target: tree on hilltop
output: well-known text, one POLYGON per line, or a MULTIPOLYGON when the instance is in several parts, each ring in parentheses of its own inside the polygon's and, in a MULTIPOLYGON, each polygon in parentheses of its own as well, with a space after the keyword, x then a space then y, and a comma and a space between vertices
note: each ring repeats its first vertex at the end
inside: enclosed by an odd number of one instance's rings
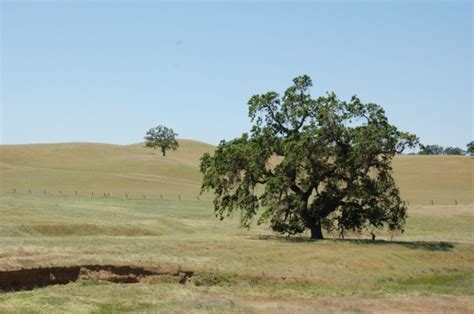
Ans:
POLYGON ((447 147, 446 149, 445 147, 444 153, 447 155, 464 155, 465 153, 461 148, 457 147, 447 147))
POLYGON ((275 91, 251 97, 248 103, 249 117, 253 123, 250 133, 230 141, 221 141, 212 156, 206 152, 201 159, 200 169, 203 174, 202 191, 212 190, 215 194, 214 205, 216 216, 222 220, 236 210, 242 210, 242 225, 248 228, 255 218, 259 224, 268 221, 275 232, 291 235, 310 229, 312 239, 323 239, 323 229, 330 230, 334 229, 359 231, 366 228, 387 226, 389 230, 403 230, 406 217, 406 207, 400 198, 399 191, 392 176, 391 161, 395 154, 400 153, 407 147, 413 148, 419 143, 416 136, 399 130, 389 123, 382 107, 372 103, 364 104, 354 95, 349 102, 339 100, 333 92, 315 99, 308 93, 313 81, 305 75, 294 79, 292 84, 281 97, 275 91))
POLYGON ((466 146, 467 146, 467 152, 472 156, 474 156, 474 141, 469 142, 466 146))
POLYGON ((173 129, 160 125, 150 129, 146 134, 144 138, 146 142, 146 147, 150 147, 155 149, 159 147, 161 149, 163 156, 166 156, 166 150, 173 149, 171 150, 176 150, 179 145, 176 138, 179 135, 173 131, 173 129))
POLYGON ((443 155, 444 153, 444 149, 442 146, 436 145, 420 145, 420 150, 418 153, 418 154, 423 155, 443 155))

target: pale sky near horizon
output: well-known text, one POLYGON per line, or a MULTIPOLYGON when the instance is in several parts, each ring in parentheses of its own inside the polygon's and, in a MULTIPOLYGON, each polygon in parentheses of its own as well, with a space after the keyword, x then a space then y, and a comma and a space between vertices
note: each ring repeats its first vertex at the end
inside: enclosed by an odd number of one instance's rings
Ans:
POLYGON ((251 95, 272 90, 282 93, 294 77, 301 74, 310 74, 315 85, 312 90, 314 97, 331 90, 344 100, 356 93, 364 102, 374 102, 384 107, 391 122, 402 130, 417 134, 423 143, 465 148, 465 144, 473 139, 473 47, 472 26, 473 6, 471 1, 439 1, 267 2, 193 2, 171 3, 147 1, 0 1, 1 19, 0 64, 1 144, 60 142, 97 142, 127 144, 142 141, 146 130, 161 123, 171 127, 182 137, 216 144, 222 139, 231 139, 250 129, 246 104, 251 95))

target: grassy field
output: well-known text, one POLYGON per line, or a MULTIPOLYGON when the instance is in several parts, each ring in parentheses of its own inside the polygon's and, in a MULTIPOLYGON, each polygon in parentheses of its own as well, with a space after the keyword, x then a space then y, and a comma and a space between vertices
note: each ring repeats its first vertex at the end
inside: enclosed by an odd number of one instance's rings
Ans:
MULTIPOLYGON (((198 170, 199 159, 204 152, 213 152, 213 146, 204 143, 188 140, 181 140, 179 149, 168 153, 167 157, 163 158, 160 152, 145 148, 143 144, 127 145, 118 145, 83 143, 16 145, 0 145, 0 192, 10 192, 14 189, 21 193, 43 194, 45 189, 48 194, 59 194, 74 195, 76 190, 81 195, 91 195, 92 191, 97 196, 109 193, 114 197, 124 197, 125 193, 135 197, 141 197, 145 194, 150 196, 177 199, 178 195, 193 201, 199 193, 201 176, 198 170)), ((411 204, 430 205, 432 199, 435 205, 454 205, 456 200, 461 204, 474 204, 473 166, 474 160, 468 157, 442 156, 397 156, 394 161, 394 174, 401 191, 402 197, 411 204)))
POLYGON ((329 235, 328 240, 311 242, 305 236, 288 239, 275 236, 266 226, 256 226, 249 230, 238 228, 238 217, 220 222, 214 218, 209 195, 196 200, 199 189, 198 157, 205 151, 212 151, 212 146, 190 141, 181 141, 181 148, 164 159, 139 145, 123 146, 95 144, 73 144, 0 146, 0 271, 39 267, 100 264, 149 267, 168 272, 190 271, 194 273, 188 284, 180 284, 170 276, 151 277, 134 284, 118 284, 91 278, 77 280, 66 285, 53 285, 29 291, 0 292, 0 312, 157 312, 382 312, 422 311, 427 312, 471 312, 474 307, 474 216, 472 158, 403 156, 395 160, 395 175, 405 199, 410 199, 409 216, 405 234, 393 237, 380 231, 374 243, 367 234, 355 234, 343 241, 329 235), (103 193, 110 193, 112 197, 103 197, 103 193), (433 198, 436 206, 428 206, 433 198), (460 203, 454 206, 454 198, 460 203))
POLYGON ((96 196, 105 193, 123 197, 125 192, 140 197, 144 194, 164 195, 169 194, 176 198, 178 194, 195 197, 199 192, 201 177, 198 170, 199 158, 205 152, 212 152, 213 146, 194 141, 182 140, 180 148, 176 151, 170 151, 167 157, 163 158, 159 150, 155 151, 147 148, 140 144, 126 146, 116 145, 83 143, 36 145, 6 145, 0 146, 0 173, 2 177, 0 189, 4 191, 10 191, 14 188, 24 193, 31 189, 33 193, 43 194, 45 189, 49 194, 74 194, 76 190, 83 195, 89 195, 93 191, 96 196))

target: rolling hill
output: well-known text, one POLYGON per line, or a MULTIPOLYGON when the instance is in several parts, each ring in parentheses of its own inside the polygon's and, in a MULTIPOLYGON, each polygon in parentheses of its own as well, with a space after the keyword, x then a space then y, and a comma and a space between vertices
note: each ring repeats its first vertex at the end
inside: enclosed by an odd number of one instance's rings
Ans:
POLYGON ((144 148, 143 144, 125 145, 118 145, 86 143, 43 144, 21 145, 8 145, 0 146, 0 161, 1 187, 2 191, 10 191, 14 188, 23 192, 29 189, 37 193, 41 192, 70 194, 76 192, 86 194, 94 192, 98 195, 104 193, 117 194, 132 193, 174 194, 178 193, 192 195, 198 194, 200 184, 200 175, 198 169, 199 158, 203 153, 212 151, 213 147, 203 143, 187 140, 180 140, 180 148, 176 151, 169 151, 167 158, 162 157, 160 151, 144 148))
MULTIPOLYGON (((194 199, 199 193, 201 176, 198 170, 199 159, 203 153, 214 151, 212 145, 190 140, 180 140, 179 150, 168 152, 167 157, 162 157, 160 152, 145 147, 142 143, 130 145, 119 145, 88 143, 37 144, 23 145, 0 145, 0 188, 2 192, 10 192, 16 189, 18 193, 42 193, 55 194, 72 195, 77 191, 82 195, 109 193, 113 196, 128 194, 138 196, 143 194, 159 196, 161 194, 173 197, 181 196, 194 199)), ((397 156, 394 161, 394 173, 403 198, 414 204, 430 204, 432 199, 435 204, 454 204, 455 199, 460 203, 473 203, 473 194, 474 158, 460 156, 455 157, 441 156, 397 156)))
POLYGON ((160 152, 144 148, 143 144, 119 145, 79 143, 0 146, 0 312, 104 312, 156 311, 173 312, 283 312, 354 312, 385 311, 468 312, 473 306, 472 290, 474 275, 473 204, 472 194, 473 158, 463 157, 398 156, 394 161, 395 176, 404 198, 410 200, 409 217, 403 234, 377 230, 377 241, 371 241, 367 230, 361 233, 348 233, 343 241, 335 232, 325 232, 325 241, 309 241, 308 234, 290 238, 278 236, 269 229, 267 224, 253 225, 251 229, 239 228, 238 212, 221 222, 213 216, 212 203, 195 199, 200 187, 199 158, 204 152, 212 152, 214 146, 182 139, 179 148, 163 159, 160 152), (38 273, 29 278, 33 291, 2 292, 2 287, 7 287, 12 273, 20 275, 38 273), (64 267, 89 276, 73 279, 67 284, 37 288, 55 280, 54 272, 64 267), (127 276, 118 270, 152 269, 161 274, 116 284, 111 280, 127 276), (182 271, 192 274, 182 285, 182 271), (431 198, 438 205, 446 204, 451 206, 430 206, 431 198), (453 207, 454 197, 460 204, 453 207), (102 280, 105 273, 111 281, 102 280), (102 197, 107 191, 112 197, 102 197))

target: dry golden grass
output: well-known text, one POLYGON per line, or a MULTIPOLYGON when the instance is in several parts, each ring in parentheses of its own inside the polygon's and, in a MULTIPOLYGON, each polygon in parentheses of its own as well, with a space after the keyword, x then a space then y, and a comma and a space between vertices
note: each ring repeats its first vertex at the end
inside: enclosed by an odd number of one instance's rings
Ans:
POLYGON ((474 206, 458 206, 449 214, 437 207, 416 207, 411 211, 406 233, 390 242, 390 235, 378 232, 379 241, 371 242, 368 234, 353 235, 350 239, 343 240, 335 239, 313 242, 304 237, 291 239, 277 237, 264 226, 247 230, 238 228, 237 218, 220 222, 213 217, 211 204, 207 202, 103 199, 32 195, 17 195, 8 194, 0 197, 0 270, 11 270, 36 267, 96 264, 128 265, 158 267, 172 271, 180 269, 196 271, 192 284, 182 286, 172 283, 154 282, 120 286, 101 283, 76 282, 63 287, 53 286, 28 292, 0 294, 0 311, 41 309, 46 312, 56 309, 63 311, 133 311, 256 312, 312 312, 316 308, 323 312, 332 311, 401 311, 419 310, 432 311, 467 311, 474 303, 472 298, 474 247, 471 227, 474 222, 474 206))
POLYGON ((393 165, 395 178, 401 192, 403 199, 408 200, 413 204, 418 204, 429 205, 433 199, 434 205, 454 205, 455 199, 461 204, 470 204, 474 203, 474 158, 465 156, 397 156, 394 160, 393 165))
POLYGON ((31 291, 0 294, 0 312, 158 312, 406 312, 411 311, 434 312, 469 312, 474 306, 474 238, 473 234, 474 210, 472 195, 472 157, 452 157, 398 156, 394 162, 395 175, 404 198, 410 200, 409 217, 405 233, 390 240, 391 234, 377 230, 377 242, 371 242, 368 233, 352 234, 349 239, 341 240, 335 236, 323 241, 308 241, 307 236, 288 239, 275 236, 266 226, 256 226, 249 230, 238 228, 238 217, 221 222, 214 218, 209 197, 197 201, 195 197, 199 190, 200 176, 197 168, 199 155, 214 148, 198 142, 181 141, 181 148, 165 158, 139 145, 67 144, 11 146, 0 146, 0 270, 65 265, 100 264, 151 266, 174 271, 178 269, 192 270, 197 273, 188 286, 162 281, 125 285, 91 281, 80 281, 63 286, 52 286, 31 291), (427 206, 431 200, 449 205, 427 206), (111 197, 102 197, 104 192, 111 192, 111 197), (460 205, 451 205, 456 197, 460 205), (16 195, 11 192, 13 185, 17 190, 16 195))
POLYGON ((83 143, 20 145, 6 145, 0 146, 0 188, 2 192, 11 191, 15 188, 24 193, 32 189, 32 193, 41 194, 45 191, 50 194, 74 194, 76 190, 82 195, 90 195, 93 191, 96 196, 108 193, 117 196, 124 197, 125 193, 136 196, 153 193, 154 195, 171 194, 175 197, 179 194, 186 195, 194 199, 199 192, 201 177, 198 170, 199 157, 205 152, 211 152, 213 147, 203 143, 181 139, 178 151, 170 151, 165 159, 160 152, 145 148, 140 144, 126 146, 118 145, 83 143))
MULTIPOLYGON (((160 152, 145 148, 143 144, 125 145, 82 143, 19 145, 0 145, 0 191, 8 192, 15 188, 20 192, 41 194, 45 190, 51 194, 64 194, 73 195, 76 190, 82 195, 109 193, 117 197, 124 197, 125 193, 140 197, 144 194, 152 194, 156 196, 163 194, 176 199, 178 194, 193 200, 199 193, 201 176, 198 170, 199 159, 204 152, 212 152, 214 147, 204 143, 187 140, 180 140, 180 148, 176 151, 170 151, 165 159, 160 152)), ((459 204, 474 204, 474 189, 473 185, 474 167, 474 158, 462 156, 397 156, 394 160, 394 174, 403 198, 412 204, 429 205, 433 199, 434 205, 454 205, 456 200, 459 204)))

